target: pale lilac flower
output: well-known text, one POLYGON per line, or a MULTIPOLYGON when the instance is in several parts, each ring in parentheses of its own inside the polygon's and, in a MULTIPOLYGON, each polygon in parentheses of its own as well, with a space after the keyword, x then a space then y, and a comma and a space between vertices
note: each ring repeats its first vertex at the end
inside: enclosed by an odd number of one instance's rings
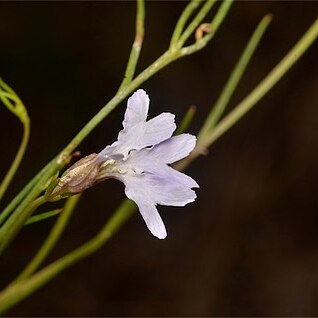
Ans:
POLYGON ((195 146, 196 138, 189 134, 183 134, 171 137, 176 127, 173 113, 163 113, 147 121, 149 105, 149 98, 145 91, 140 89, 129 98, 123 124, 124 129, 118 134, 118 140, 103 150, 97 155, 96 159, 103 161, 98 179, 115 178, 125 183, 125 192, 127 197, 135 202, 148 228, 153 235, 161 239, 166 237, 166 230, 162 220, 155 205, 182 206, 195 200, 196 194, 191 188, 199 187, 197 183, 190 177, 168 166, 173 163, 189 155, 195 146))
POLYGON ((124 183, 126 196, 135 202, 148 228, 153 235, 161 239, 166 237, 166 230, 162 220, 156 208, 157 204, 169 206, 183 206, 196 199, 196 194, 192 189, 200 186, 190 177, 168 166, 173 163, 189 155, 196 143, 196 137, 189 134, 183 134, 171 137, 176 128, 174 121, 175 116, 170 113, 163 113, 147 121, 149 105, 149 98, 145 91, 140 89, 129 98, 123 122, 124 129, 119 132, 118 140, 111 145, 106 147, 98 154, 92 154, 81 159, 68 169, 63 175, 49 197, 51 200, 83 191, 99 182, 109 178, 115 178, 124 183))

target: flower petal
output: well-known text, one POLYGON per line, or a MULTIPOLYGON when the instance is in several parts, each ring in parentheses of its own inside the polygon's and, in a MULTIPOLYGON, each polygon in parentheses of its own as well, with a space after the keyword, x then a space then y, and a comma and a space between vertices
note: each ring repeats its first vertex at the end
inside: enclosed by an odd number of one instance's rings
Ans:
POLYGON ((139 150, 148 146, 152 146, 157 144, 170 137, 176 128, 174 121, 175 116, 170 113, 163 113, 146 122, 141 122, 129 129, 125 129, 121 131, 118 136, 118 141, 117 141, 111 145, 113 153, 121 153, 126 157, 131 150, 139 150))
POLYGON ((132 127, 141 122, 145 122, 147 118, 149 107, 149 98, 145 91, 141 89, 139 89, 128 99, 126 112, 125 113, 123 124, 124 129, 128 129, 132 127))
POLYGON ((191 188, 199 188, 199 186, 197 182, 194 179, 187 175, 183 173, 168 166, 165 166, 163 170, 162 168, 160 171, 160 174, 162 174, 169 178, 173 179, 174 181, 184 186, 191 188))
POLYGON ((158 212, 155 204, 147 194, 146 188, 139 189, 136 185, 133 179, 126 179, 125 182, 126 187, 125 188, 125 192, 127 197, 132 200, 136 203, 143 218, 148 228, 154 236, 160 239, 164 239, 167 235, 165 227, 163 222, 158 212))
POLYGON ((140 151, 132 153, 130 157, 131 164, 145 167, 149 166, 149 167, 153 166, 155 162, 162 164, 170 164, 177 161, 182 159, 187 156, 188 156, 195 146, 196 142, 196 137, 192 135, 188 134, 184 134, 176 136, 167 139, 149 149, 148 148, 142 149, 140 151))
POLYGON ((196 198, 196 194, 191 188, 180 183, 166 175, 158 175, 148 174, 144 181, 147 187, 149 193, 151 191, 152 198, 155 202, 161 205, 176 206, 184 206, 189 203, 194 201, 196 198))
POLYGON ((162 113, 148 121, 146 121, 149 107, 149 98, 145 91, 140 89, 133 94, 128 100, 127 107, 123 123, 124 129, 119 132, 117 141, 103 149, 97 156, 102 160, 107 157, 116 159, 121 154, 125 159, 131 150, 139 150, 146 147, 155 145, 171 137, 176 127, 174 120, 175 116, 170 113, 162 113))
POLYGON ((188 134, 180 134, 182 135, 175 136, 166 140, 155 146, 149 151, 150 156, 157 158, 168 164, 173 163, 182 159, 189 155, 194 148, 196 143, 196 137, 192 135, 188 134))
POLYGON ((196 197, 196 193, 187 185, 176 180, 173 175, 169 174, 159 174, 159 172, 155 174, 146 172, 141 174, 137 173, 130 173, 118 175, 113 175, 113 177, 118 179, 123 182, 140 195, 143 200, 152 202, 156 204, 171 206, 183 206, 189 203, 194 201, 196 197))

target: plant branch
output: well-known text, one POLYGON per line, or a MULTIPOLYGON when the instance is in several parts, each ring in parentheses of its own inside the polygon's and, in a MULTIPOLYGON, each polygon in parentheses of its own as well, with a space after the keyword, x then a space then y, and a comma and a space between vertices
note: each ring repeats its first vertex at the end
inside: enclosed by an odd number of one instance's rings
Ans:
POLYGON ((170 49, 174 48, 173 47, 179 39, 181 34, 184 29, 185 26, 191 15, 202 2, 204 0, 191 0, 182 13, 177 23, 171 39, 170 45, 170 49))
POLYGON ((249 41, 242 54, 238 62, 232 72, 229 79, 221 93, 217 101, 211 110, 205 122, 198 135, 198 139, 202 138, 213 128, 220 118, 229 102, 229 101, 241 79, 246 69, 248 64, 256 49, 261 39, 270 23, 272 19, 272 15, 266 15, 260 22, 249 41))
POLYGON ((256 87, 253 91, 238 104, 224 119, 220 121, 210 133, 203 138, 199 139, 196 147, 192 153, 185 159, 179 162, 176 166, 179 170, 180 169, 187 165, 200 155, 205 152, 207 148, 213 144, 217 140, 245 115, 252 107, 266 95, 270 90, 288 71, 299 59, 307 50, 310 46, 318 38, 318 18, 289 52, 256 87))
POLYGON ((3 197, 17 170, 23 158, 26 149, 28 144, 30 133, 30 120, 26 109, 20 98, 18 96, 8 84, 6 84, 0 77, 0 99, 3 103, 8 109, 12 113, 19 118, 23 125, 23 133, 21 142, 15 157, 0 186, 0 202, 3 197))
POLYGON ((267 93, 271 90, 271 89, 287 72, 299 59, 306 51, 310 46, 318 37, 318 18, 298 42, 282 60, 241 103, 239 103, 233 111, 220 122, 217 126, 202 142, 201 146, 206 146, 210 145, 228 130, 260 100, 267 93))
POLYGON ((25 153, 28 144, 30 133, 30 123, 29 121, 25 121, 24 123, 23 121, 23 133, 21 142, 17 152, 13 161, 2 182, 0 186, 0 200, 2 199, 8 187, 17 171, 18 167, 19 167, 25 153))
POLYGON ((119 90, 119 91, 129 83, 130 83, 134 76, 142 45, 144 37, 144 27, 145 13, 145 9, 144 0, 137 0, 136 26, 134 43, 133 43, 128 63, 126 69, 124 79, 121 84, 119 90))
POLYGON ((186 29, 181 35, 177 42, 178 48, 182 47, 187 40, 190 36, 197 28, 209 12, 214 4, 216 3, 216 0, 208 0, 202 7, 193 20, 186 29))

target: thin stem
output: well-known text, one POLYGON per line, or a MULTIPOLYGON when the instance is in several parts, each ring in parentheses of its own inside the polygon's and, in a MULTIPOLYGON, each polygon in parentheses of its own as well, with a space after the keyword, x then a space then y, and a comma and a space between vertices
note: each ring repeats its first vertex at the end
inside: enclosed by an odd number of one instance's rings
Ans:
POLYGON ((47 219, 52 217, 61 213, 63 209, 61 208, 57 209, 55 209, 50 211, 41 213, 30 217, 25 223, 25 225, 29 225, 40 222, 47 219))
POLYGON ((1 235, 0 248, 0 254, 5 248, 17 234, 18 232, 23 226, 26 221, 39 206, 46 202, 45 196, 41 196, 33 201, 33 202, 29 204, 22 215, 17 215, 13 214, 7 221, 4 225, 0 230, 1 235))
POLYGON ((189 19, 191 15, 202 2, 204 0, 191 0, 190 2, 183 11, 177 23, 171 39, 170 45, 170 49, 174 46, 179 39, 181 34, 184 29, 185 24, 186 24, 189 19))
POLYGON ((190 106, 178 127, 174 134, 176 135, 181 134, 186 131, 186 130, 190 125, 195 115, 196 111, 196 106, 192 105, 193 106, 190 106))
MULTIPOLYGON (((51 162, 44 167, 37 175, 32 178, 29 182, 19 193, 0 214, 0 226, 18 205, 26 196, 31 190, 34 186, 38 184, 39 180, 43 177, 45 173, 49 168, 56 160, 55 157, 51 162)), ((42 191, 44 188, 40 190, 42 191)))
POLYGON ((1 184, 0 187, 0 200, 2 199, 18 168, 23 158, 26 149, 28 144, 30 133, 30 121, 28 120, 23 122, 23 134, 21 142, 19 148, 13 161, 1 184))
POLYGON ((287 72, 299 59, 306 51, 309 47, 318 37, 318 19, 316 19, 314 23, 298 42, 281 61, 261 82, 242 102, 238 104, 234 110, 220 122, 217 126, 202 143, 203 146, 210 145, 228 130, 260 100, 287 72))
POLYGON ((222 115, 243 75, 251 58, 255 51, 261 39, 270 23, 272 19, 272 15, 266 15, 261 21, 254 32, 247 45, 239 60, 231 74, 229 79, 215 104, 212 108, 205 122, 198 135, 198 139, 200 139, 206 135, 215 125, 219 120, 222 115))
POLYGON ((181 52, 182 56, 190 55, 200 50, 207 45, 207 44, 214 36, 227 15, 233 3, 233 0, 224 0, 221 5, 217 13, 214 17, 211 23, 211 32, 207 33, 204 37, 195 43, 186 47, 182 47, 181 52))
POLYGON ((58 219, 55 223, 50 233, 43 244, 37 252, 33 259, 30 262, 23 271, 13 283, 13 284, 22 280, 28 277, 36 271, 45 259, 49 254, 56 244, 67 224, 74 211, 77 204, 81 196, 80 194, 71 197, 67 199, 66 203, 63 210, 58 219))
POLYGON ((186 159, 181 161, 176 165, 179 170, 186 166, 201 154, 206 148, 210 146, 227 131, 261 99, 287 72, 298 60, 318 37, 318 18, 312 25, 296 44, 289 52, 257 86, 249 95, 245 98, 222 120, 216 126, 207 136, 199 140, 197 146, 191 154, 186 159))
POLYGON ((19 118, 23 125, 23 133, 21 142, 15 157, 0 186, 0 200, 2 199, 17 170, 22 160, 29 140, 30 130, 30 120, 26 109, 24 105, 21 100, 11 87, 7 84, 0 78, 0 99, 3 103, 8 109, 12 113, 19 118))
POLYGON ((208 14, 212 7, 216 2, 216 0, 207 0, 207 2, 206 2, 198 13, 190 24, 182 34, 177 42, 179 48, 183 46, 186 41, 190 36, 196 29, 206 16, 208 14))
POLYGON ((144 37, 144 27, 145 13, 145 9, 144 0, 137 0, 136 26, 135 37, 132 47, 128 63, 126 69, 124 79, 121 84, 119 90, 119 91, 129 83, 130 83, 134 76, 142 45, 144 37))
POLYGON ((104 245, 126 222, 136 211, 136 205, 131 201, 126 199, 119 207, 109 221, 96 236, 86 243, 60 259, 54 262, 29 278, 15 284, 8 286, 0 295, 0 313, 2 313, 20 301, 51 280, 61 272, 73 264, 93 253, 104 245))

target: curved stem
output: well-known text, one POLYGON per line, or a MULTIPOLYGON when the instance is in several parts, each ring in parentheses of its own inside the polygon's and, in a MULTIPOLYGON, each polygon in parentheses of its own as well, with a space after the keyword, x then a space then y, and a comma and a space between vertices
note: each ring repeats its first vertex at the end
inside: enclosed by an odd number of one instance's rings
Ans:
POLYGON ((208 14, 212 7, 216 2, 216 0, 207 0, 207 1, 203 6, 196 16, 190 24, 186 29, 181 35, 179 40, 177 41, 178 45, 178 47, 182 47, 186 41, 190 36, 196 29, 206 16, 208 14))
POLYGON ((171 39, 170 46, 170 50, 178 41, 183 30, 185 25, 189 19, 191 15, 200 4, 203 0, 191 0, 182 13, 177 23, 171 39))
POLYGON ((0 200, 2 199, 6 191, 16 172, 23 158, 26 149, 28 144, 30 133, 30 122, 31 121, 27 120, 23 123, 23 134, 21 142, 19 148, 13 161, 0 186, 0 200))
POLYGON ((221 5, 213 19, 211 23, 211 32, 210 32, 203 37, 198 41, 191 45, 181 48, 181 52, 182 56, 190 55, 206 46, 207 44, 214 36, 227 15, 233 3, 233 0, 224 0, 221 5))

